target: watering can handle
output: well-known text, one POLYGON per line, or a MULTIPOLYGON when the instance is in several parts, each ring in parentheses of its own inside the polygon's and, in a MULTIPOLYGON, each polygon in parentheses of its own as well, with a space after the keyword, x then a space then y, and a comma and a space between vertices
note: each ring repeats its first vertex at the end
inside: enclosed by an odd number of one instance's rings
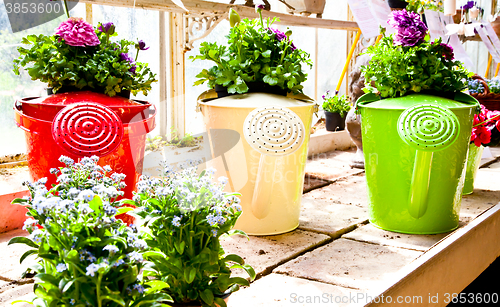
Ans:
POLYGON ((455 114, 448 108, 432 104, 424 104, 411 107, 405 110, 399 117, 397 125, 397 130, 399 135, 404 142, 416 150, 408 201, 408 211, 411 216, 417 219, 422 217, 425 213, 427 209, 427 200, 429 191, 433 157, 433 153, 449 147, 457 140, 460 129, 459 121, 455 114))
POLYGON ((253 214, 256 218, 261 219, 265 218, 269 213, 271 206, 270 202, 273 189, 273 178, 275 173, 276 167, 276 161, 277 157, 268 155, 262 154, 260 158, 256 180, 256 184, 254 190, 252 199, 251 208, 253 214), (269 184, 266 179, 268 179, 272 178, 269 184), (270 174, 270 176, 266 176, 266 173, 270 174))

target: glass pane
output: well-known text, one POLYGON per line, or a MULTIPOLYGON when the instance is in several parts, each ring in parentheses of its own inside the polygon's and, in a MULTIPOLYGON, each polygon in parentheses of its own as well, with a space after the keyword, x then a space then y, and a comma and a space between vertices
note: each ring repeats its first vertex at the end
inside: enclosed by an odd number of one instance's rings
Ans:
MULTIPOLYGON (((112 22, 115 25, 117 36, 111 38, 112 42, 124 39, 136 42, 140 40, 144 41, 149 49, 144 51, 140 51, 136 61, 140 62, 147 63, 152 72, 156 74, 158 80, 159 70, 159 57, 160 53, 159 38, 159 12, 148 10, 98 5, 97 5, 93 5, 93 24, 112 22)), ((154 82, 151 90, 146 97, 141 93, 131 97, 133 99, 143 100, 154 104, 158 111, 160 98, 159 93, 159 82, 154 82)), ((160 118, 156 118, 156 127, 150 134, 159 134, 160 118)), ((136 59, 136 54, 135 50, 130 50, 131 55, 136 59)))
MULTIPOLYGON (((4 5, 3 0, 0 4, 0 48, 1 52, 0 71, 0 144, 0 156, 21 153, 25 151, 25 143, 24 134, 22 130, 16 126, 13 107, 16 100, 25 97, 33 97, 46 95, 46 84, 36 81, 32 81, 30 77, 25 71, 21 71, 20 76, 15 75, 13 71, 13 60, 19 56, 17 49, 21 44, 22 38, 30 34, 40 34, 51 35, 59 24, 66 19, 65 15, 39 26, 26 30, 15 33, 12 32, 4 5)), ((71 16, 78 17, 84 16, 85 5, 80 3, 71 11, 71 16)))

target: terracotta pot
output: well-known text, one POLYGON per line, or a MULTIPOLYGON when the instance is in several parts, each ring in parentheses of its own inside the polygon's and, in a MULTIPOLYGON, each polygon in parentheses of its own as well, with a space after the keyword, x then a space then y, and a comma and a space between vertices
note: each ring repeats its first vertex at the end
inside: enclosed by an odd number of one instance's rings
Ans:
POLYGON ((491 21, 491 24, 494 30, 498 37, 499 36, 500 38, 500 18, 496 18, 492 23, 491 21))

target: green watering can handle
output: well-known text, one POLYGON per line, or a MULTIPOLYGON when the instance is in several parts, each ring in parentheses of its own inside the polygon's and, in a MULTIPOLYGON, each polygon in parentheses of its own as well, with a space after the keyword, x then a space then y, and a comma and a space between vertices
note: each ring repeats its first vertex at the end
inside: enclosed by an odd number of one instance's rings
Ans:
POLYGON ((409 196, 409 206, 408 210, 411 216, 418 218, 422 217, 426 212, 433 153, 447 148, 457 140, 460 131, 460 127, 458 119, 454 113, 447 108, 431 104, 424 104, 408 108, 401 114, 398 120, 398 133, 402 140, 416 150, 409 196))

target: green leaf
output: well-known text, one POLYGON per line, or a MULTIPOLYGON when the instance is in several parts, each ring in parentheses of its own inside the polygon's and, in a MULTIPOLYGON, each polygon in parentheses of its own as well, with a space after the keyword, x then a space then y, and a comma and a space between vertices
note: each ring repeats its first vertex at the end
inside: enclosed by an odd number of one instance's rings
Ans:
POLYGON ((21 263, 29 256, 33 254, 37 254, 38 252, 38 250, 29 250, 25 252, 20 258, 20 263, 21 263))
POLYGON ((40 281, 51 284, 57 287, 58 287, 59 283, 58 281, 53 275, 44 273, 40 273, 34 276, 35 281, 40 281))
POLYGON ((225 301, 221 298, 219 297, 215 297, 214 300, 215 303, 221 307, 227 307, 227 305, 225 301))
POLYGON ((196 269, 195 267, 191 267, 189 270, 185 270, 184 273, 184 278, 187 283, 190 284, 194 281, 194 279, 196 276, 196 269))
POLYGON ((12 203, 10 204, 23 204, 28 202, 28 200, 23 198, 16 198, 10 202, 12 203))
POLYGON ((26 237, 13 237, 8 243, 8 245, 14 244, 16 243, 20 243, 25 244, 31 247, 35 248, 39 248, 39 245, 34 242, 30 239, 26 237))
POLYGON ((102 204, 102 200, 100 196, 96 195, 95 195, 93 199, 88 203, 90 208, 96 212, 97 213, 101 212, 102 204))
POLYGON ((243 258, 235 254, 232 254, 225 256, 223 259, 224 262, 230 261, 235 262, 239 264, 244 264, 244 262, 243 258))
POLYGON ((146 289, 146 292, 147 294, 152 293, 156 293, 161 292, 159 291, 170 287, 169 284, 163 281, 159 280, 152 280, 145 282, 146 283, 144 284, 150 287, 146 289))
POLYGON ((199 294, 201 298, 206 304, 211 305, 213 305, 212 304, 214 300, 214 296, 211 290, 207 289, 203 290, 205 291, 200 291, 199 294))
POLYGON ((134 208, 128 207, 122 206, 124 207, 121 207, 117 208, 117 214, 116 212, 115 216, 118 215, 126 213, 134 210, 134 208))

